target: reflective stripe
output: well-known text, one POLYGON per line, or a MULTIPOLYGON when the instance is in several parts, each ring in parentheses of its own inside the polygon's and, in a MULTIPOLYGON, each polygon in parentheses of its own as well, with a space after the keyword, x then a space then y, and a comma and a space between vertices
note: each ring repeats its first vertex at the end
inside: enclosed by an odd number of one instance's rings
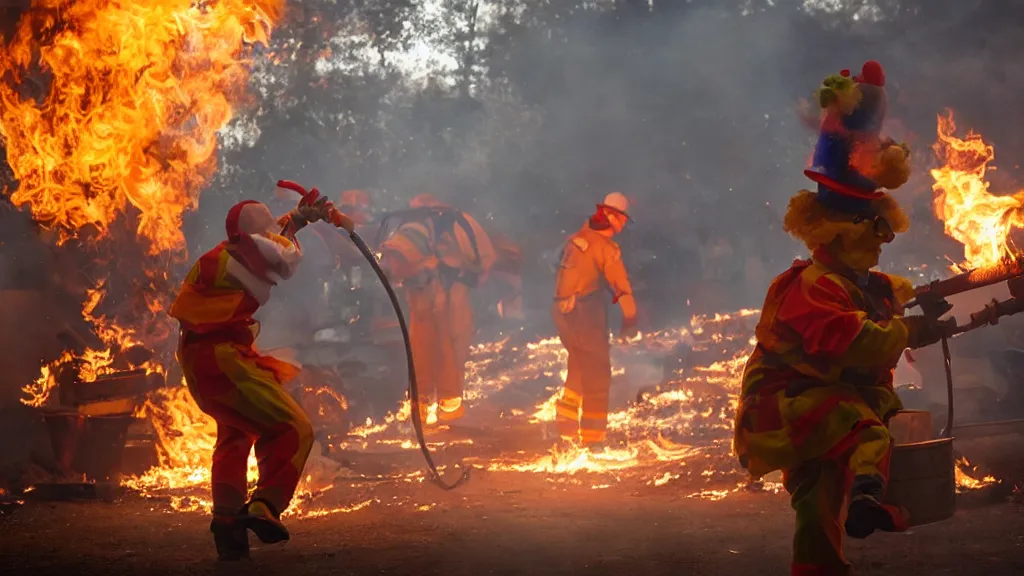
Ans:
POLYGON ((579 406, 572 404, 560 399, 555 406, 556 415, 560 417, 570 419, 574 421, 579 421, 579 406))
POLYGON ((581 404, 582 397, 579 393, 569 388, 565 387, 564 386, 560 400, 571 404, 577 406, 581 404))

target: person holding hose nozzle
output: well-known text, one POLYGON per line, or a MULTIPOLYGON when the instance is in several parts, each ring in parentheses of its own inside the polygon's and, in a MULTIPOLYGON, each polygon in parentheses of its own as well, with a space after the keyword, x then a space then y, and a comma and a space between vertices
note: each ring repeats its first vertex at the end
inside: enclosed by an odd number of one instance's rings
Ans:
POLYGON ((333 205, 314 190, 307 194, 295 209, 277 220, 261 202, 246 200, 231 208, 226 219, 227 240, 201 256, 193 266, 169 312, 181 325, 177 355, 189 390, 198 406, 218 423, 212 470, 213 518, 211 528, 220 560, 238 560, 249 556, 248 530, 252 530, 264 544, 289 540, 289 533, 279 518, 292 499, 314 439, 310 419, 282 386, 298 374, 299 367, 255 351, 254 342, 259 326, 252 316, 269 299, 273 286, 292 276, 303 254, 295 234, 309 223, 340 218, 333 205), (259 465, 259 479, 254 492, 247 498, 247 459, 254 446, 259 465))
POLYGON ((884 503, 892 444, 887 421, 903 407, 893 387, 893 371, 904 350, 937 343, 953 326, 927 316, 903 316, 903 304, 915 297, 909 280, 871 270, 878 264, 882 247, 908 228, 910 222, 893 197, 881 190, 901 187, 909 177, 909 149, 878 136, 887 107, 882 66, 870 60, 857 78, 847 72, 827 78, 819 92, 823 121, 812 168, 804 173, 818 184, 816 192, 802 190, 790 200, 783 227, 808 247, 812 258, 798 261, 771 282, 756 330, 757 344, 745 367, 735 427, 734 450, 753 480, 780 469, 796 515, 791 572, 792 576, 848 576, 854 573, 842 550, 843 537, 865 538, 876 531, 903 531, 907 526, 906 511, 884 503))
POLYGON ((579 231, 570 236, 563 249, 556 281, 552 314, 558 334, 568 353, 568 373, 562 394, 556 405, 556 428, 563 439, 597 447, 605 441, 611 381, 611 367, 608 319, 603 284, 610 288, 614 303, 618 303, 623 311, 622 337, 631 338, 637 334, 636 323, 637 309, 627 271, 622 261, 620 248, 612 239, 630 221, 628 200, 621 192, 609 193, 579 231))

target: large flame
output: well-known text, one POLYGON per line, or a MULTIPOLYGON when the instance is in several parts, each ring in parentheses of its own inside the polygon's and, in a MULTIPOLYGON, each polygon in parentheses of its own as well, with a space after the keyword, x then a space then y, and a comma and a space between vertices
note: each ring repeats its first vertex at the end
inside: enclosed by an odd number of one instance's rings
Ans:
POLYGON ((1015 195, 998 196, 990 192, 986 174, 994 157, 994 148, 983 140, 982 136, 970 130, 962 140, 955 136, 956 128, 951 111, 946 117, 938 116, 937 131, 938 139, 933 148, 944 166, 930 171, 934 181, 934 206, 937 217, 944 222, 945 233, 964 245, 964 268, 974 268, 997 263, 1013 251, 1009 236, 1013 229, 1024 227, 1024 193, 1018 191, 1015 195))
MULTIPOLYGON (((272 27, 281 16, 284 0, 154 0, 140 3, 123 0, 35 0, 19 21, 14 37, 0 41, 0 133, 18 186, 4 191, 15 205, 27 209, 40 227, 52 232, 58 246, 76 245, 89 260, 95 284, 84 297, 82 313, 97 338, 92 346, 65 354, 42 370, 41 378, 25 387, 27 405, 46 405, 64 368, 73 369, 77 380, 89 382, 109 373, 133 369, 163 371, 155 362, 125 352, 156 340, 150 328, 155 319, 167 323, 163 310, 169 295, 168 266, 185 258, 182 214, 196 207, 199 191, 216 170, 217 134, 232 119, 233 105, 244 93, 251 68, 245 58, 248 43, 265 43, 272 27), (129 279, 128 302, 115 303, 124 314, 103 310, 110 284, 129 279)), ((161 440, 161 466, 134 482, 172 487, 207 482, 214 427, 181 386, 155 393, 138 412, 151 420, 161 440)))
POLYGON ((240 57, 245 41, 265 41, 270 25, 278 18, 284 0, 219 0, 197 3, 192 0, 157 0, 143 3, 123 0, 35 0, 30 16, 23 17, 11 44, 0 52, 0 74, 8 74, 22 86, 0 83, 0 129, 18 186, 10 198, 18 206, 28 205, 36 221, 59 232, 61 242, 91 226, 104 235, 116 219, 130 213, 151 254, 182 249, 184 239, 181 230, 182 213, 195 206, 199 189, 216 168, 217 133, 232 117, 231 99, 244 89, 248 75, 248 64, 240 57), (41 102, 20 90, 36 65, 47 74, 50 84, 41 102))

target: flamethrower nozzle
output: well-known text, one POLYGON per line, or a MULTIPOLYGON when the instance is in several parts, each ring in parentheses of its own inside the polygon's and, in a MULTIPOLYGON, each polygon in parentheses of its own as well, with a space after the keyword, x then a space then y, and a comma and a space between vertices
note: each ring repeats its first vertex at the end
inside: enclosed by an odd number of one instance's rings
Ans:
POLYGON ((922 295, 927 293, 934 297, 944 298, 983 287, 1014 279, 1018 277, 1024 276, 1024 255, 1014 255, 999 263, 974 269, 944 280, 938 280, 916 288, 917 302, 921 299, 922 295))

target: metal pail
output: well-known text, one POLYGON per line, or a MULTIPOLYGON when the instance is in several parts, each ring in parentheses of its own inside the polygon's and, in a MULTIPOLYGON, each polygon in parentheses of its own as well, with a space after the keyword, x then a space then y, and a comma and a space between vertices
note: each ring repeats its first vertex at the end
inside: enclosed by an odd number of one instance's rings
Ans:
POLYGON ((891 456, 890 477, 885 498, 886 503, 903 507, 909 512, 909 525, 916 526, 941 521, 952 517, 955 511, 956 484, 955 475, 955 465, 952 437, 919 442, 895 445, 891 456))
POLYGON ((64 473, 70 475, 83 474, 87 480, 100 482, 117 480, 120 475, 122 459, 128 428, 135 419, 130 413, 104 416, 87 416, 74 411, 66 411, 51 409, 40 409, 50 433, 51 443, 57 460, 64 473))

